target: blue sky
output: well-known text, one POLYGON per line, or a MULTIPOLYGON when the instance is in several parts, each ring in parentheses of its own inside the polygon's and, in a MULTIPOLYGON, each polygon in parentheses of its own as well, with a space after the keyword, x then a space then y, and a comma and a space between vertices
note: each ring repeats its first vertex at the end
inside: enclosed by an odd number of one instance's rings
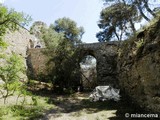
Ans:
POLYGON ((98 42, 95 36, 95 35, 99 30, 98 26, 97 25, 97 21, 99 20, 99 16, 101 9, 102 11, 103 4, 102 0, 5 0, 4 5, 5 5, 10 8, 14 8, 17 11, 22 12, 22 11, 30 15, 33 19, 33 21, 42 21, 48 24, 52 23, 59 18, 66 17, 68 17, 76 22, 78 26, 83 26, 85 30, 85 34, 83 36, 82 41, 87 43, 98 42))

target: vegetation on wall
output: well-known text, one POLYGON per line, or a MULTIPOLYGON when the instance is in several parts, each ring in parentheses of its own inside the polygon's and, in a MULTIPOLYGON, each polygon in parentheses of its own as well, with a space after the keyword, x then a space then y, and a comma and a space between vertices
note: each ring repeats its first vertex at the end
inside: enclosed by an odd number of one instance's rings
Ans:
POLYGON ((30 20, 30 18, 29 16, 22 13, 17 12, 12 9, 8 9, 7 7, 3 6, 0 3, 0 52, 1 50, 0 56, 0 60, 1 60, 3 64, 0 64, 0 78, 4 83, 5 84, 1 85, 2 89, 0 92, 1 92, 3 98, 5 98, 4 101, 9 95, 13 94, 13 93, 17 88, 16 84, 13 83, 17 83, 20 78, 20 72, 24 72, 24 64, 21 59, 23 59, 22 58, 14 53, 11 54, 11 56, 7 56, 3 50, 7 47, 7 44, 4 40, 3 42, 3 37, 7 31, 8 30, 13 31, 18 30, 20 26, 22 27, 27 24, 30 20))

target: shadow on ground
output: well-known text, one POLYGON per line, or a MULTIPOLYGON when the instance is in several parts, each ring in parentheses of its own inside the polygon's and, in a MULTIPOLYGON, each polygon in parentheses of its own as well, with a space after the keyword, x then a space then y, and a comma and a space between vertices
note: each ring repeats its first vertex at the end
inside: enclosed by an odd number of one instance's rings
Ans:
MULTIPOLYGON (((121 101, 117 102, 111 101, 107 101, 101 102, 103 101, 94 102, 90 102, 89 98, 88 100, 89 93, 77 93, 70 95, 60 95, 52 94, 54 93, 50 90, 44 89, 41 89, 37 90, 29 90, 36 95, 44 96, 50 98, 46 101, 50 104, 54 104, 55 106, 55 108, 48 111, 46 111, 45 116, 49 115, 54 115, 55 119, 56 117, 60 117, 63 114, 70 114, 70 116, 75 117, 82 116, 81 111, 86 114, 92 114, 104 111, 103 113, 104 115, 107 114, 107 111, 115 111, 114 115, 108 118, 105 119, 108 120, 132 120, 146 120, 146 118, 143 119, 137 118, 134 119, 129 117, 127 119, 125 116, 126 113, 133 114, 139 113, 138 114, 144 113, 144 114, 148 113, 134 104, 128 99, 126 98, 122 98, 121 101), (71 114, 74 113, 76 114, 71 114)), ((49 120, 49 118, 45 117, 45 119, 46 120, 48 119, 49 120)), ((100 120, 102 119, 97 119, 100 120)), ((148 118, 147 120, 149 120, 148 118)), ((42 119, 43 120, 44 118, 42 119)))
MULTIPOLYGON (((122 100, 118 102, 111 101, 107 101, 101 102, 103 101, 94 102, 90 102, 90 100, 88 99, 82 99, 80 100, 72 97, 72 99, 71 99, 67 97, 63 97, 63 99, 59 98, 50 98, 48 102, 53 104, 57 106, 58 106, 60 114, 61 113, 67 113, 78 112, 85 109, 85 113, 90 114, 97 113, 101 111, 109 111, 116 110, 115 116, 108 118, 110 120, 129 120, 132 118, 126 118, 125 115, 127 113, 131 114, 138 113, 138 114, 143 113, 148 113, 134 104, 132 103, 131 103, 125 99, 122 99, 122 100)), ((140 118, 142 119, 138 119, 138 120, 146 120, 146 118, 144 119, 140 118)), ((134 120, 137 120, 137 117, 136 119, 134 120)), ((133 118, 131 119, 133 120, 133 118)))

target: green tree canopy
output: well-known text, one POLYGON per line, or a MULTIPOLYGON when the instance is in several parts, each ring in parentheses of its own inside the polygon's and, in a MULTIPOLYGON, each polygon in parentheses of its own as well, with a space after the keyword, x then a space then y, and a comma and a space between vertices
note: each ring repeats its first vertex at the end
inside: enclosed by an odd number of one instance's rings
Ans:
POLYGON ((155 12, 154 13, 154 8, 157 6, 154 6, 151 4, 150 3, 158 2, 157 3, 159 2, 160 4, 159 0, 102 0, 105 1, 106 4, 111 3, 111 4, 115 3, 120 2, 130 5, 135 6, 139 12, 139 13, 146 21, 150 21, 150 17, 145 13, 148 13, 154 17, 156 17, 157 16, 155 12))
POLYGON ((99 28, 103 30, 96 34, 96 36, 100 42, 104 41, 108 41, 112 39, 112 38, 116 38, 118 40, 123 40, 121 39, 125 36, 131 35, 130 34, 135 32, 135 30, 134 23, 139 21, 140 19, 140 17, 138 15, 137 10, 134 6, 125 4, 121 2, 117 3, 116 3, 102 10, 100 14, 100 20, 98 24, 99 28))
POLYGON ((135 33, 136 31, 135 27, 135 23, 141 22, 142 18, 146 20, 146 21, 150 21, 151 20, 151 16, 154 17, 158 16, 157 15, 156 12, 159 13, 156 11, 155 13, 154 8, 155 6, 150 7, 149 2, 158 2, 157 0, 153 1, 154 0, 148 1, 150 0, 102 0, 105 1, 106 8, 101 11, 100 16, 100 20, 98 24, 99 28, 103 30, 99 32, 96 35, 96 36, 100 42, 105 41, 113 40, 113 38, 118 40, 122 40, 135 33), (147 14, 149 13, 150 15, 148 16, 147 14))
POLYGON ((42 30, 48 27, 47 26, 44 22, 39 21, 35 21, 30 28, 30 33, 35 35, 37 38, 41 40, 42 38, 41 39, 42 35, 42 30))
POLYGON ((51 28, 55 30, 55 31, 59 33, 63 33, 65 38, 65 39, 69 40, 73 43, 76 44, 81 43, 82 35, 84 34, 84 30, 83 27, 77 27, 76 21, 75 23, 73 20, 72 20, 68 18, 64 17, 65 18, 61 18, 55 21, 54 24, 51 24, 50 27, 51 28))

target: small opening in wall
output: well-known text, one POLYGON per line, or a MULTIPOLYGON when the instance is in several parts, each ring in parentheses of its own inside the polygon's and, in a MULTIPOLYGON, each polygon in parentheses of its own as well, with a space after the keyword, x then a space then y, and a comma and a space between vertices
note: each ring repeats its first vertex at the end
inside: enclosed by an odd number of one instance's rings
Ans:
POLYGON ((94 88, 97 84, 97 72, 96 67, 97 63, 96 58, 90 55, 85 55, 87 56, 84 56, 80 63, 80 67, 82 75, 81 78, 82 78, 82 82, 84 89, 90 89, 94 88))

